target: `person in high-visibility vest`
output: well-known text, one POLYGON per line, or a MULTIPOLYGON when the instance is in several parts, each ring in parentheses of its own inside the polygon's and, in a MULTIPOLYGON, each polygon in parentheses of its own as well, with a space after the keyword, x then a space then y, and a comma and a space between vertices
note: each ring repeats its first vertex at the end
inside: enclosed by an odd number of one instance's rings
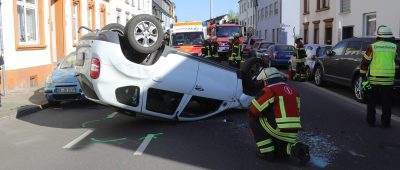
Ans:
POLYGON ((210 44, 210 52, 214 61, 218 61, 218 63, 220 59, 219 56, 218 52, 219 46, 218 41, 217 43, 216 38, 215 35, 212 39, 211 43, 210 44))
POLYGON ((366 95, 367 105, 367 123, 371 126, 375 126, 376 116, 375 118, 376 112, 375 108, 379 100, 381 100, 382 110, 381 123, 383 127, 388 128, 391 126, 391 118, 392 96, 393 88, 395 77, 396 71, 396 67, 397 45, 393 43, 394 39, 393 33, 389 27, 385 26, 379 26, 377 33, 377 41, 374 43, 368 46, 366 53, 363 58, 361 64, 360 71, 360 75, 362 79, 362 89, 366 95))
POLYGON ((233 38, 232 42, 229 43, 229 48, 230 54, 228 60, 230 65, 234 67, 240 68, 240 64, 244 61, 242 57, 241 52, 242 45, 239 38, 240 36, 240 34, 239 33, 235 33, 233 36, 233 38))
POLYGON ((265 86, 259 94, 252 101, 247 113, 249 116, 249 125, 259 151, 259 156, 264 159, 271 161, 281 158, 292 156, 298 159, 301 165, 305 165, 310 160, 309 147, 305 144, 296 141, 298 132, 301 128, 300 113, 300 98, 297 91, 292 87, 284 82, 283 78, 276 68, 272 67, 264 68, 257 77, 257 80, 263 80, 265 86))
POLYGON ((201 53, 201 55, 202 57, 210 59, 212 57, 210 47, 211 49, 211 45, 209 40, 204 40, 203 42, 203 46, 201 50, 202 55, 201 53))
POLYGON ((295 59, 296 65, 296 71, 295 75, 293 79, 296 80, 304 81, 306 77, 305 72, 305 64, 306 52, 304 48, 304 44, 303 44, 301 35, 297 35, 295 36, 296 52, 296 61, 295 59))

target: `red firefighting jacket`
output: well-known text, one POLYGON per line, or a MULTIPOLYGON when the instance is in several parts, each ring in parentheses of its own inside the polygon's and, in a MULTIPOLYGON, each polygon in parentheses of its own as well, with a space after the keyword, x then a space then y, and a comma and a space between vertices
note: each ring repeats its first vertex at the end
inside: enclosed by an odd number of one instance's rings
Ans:
POLYGON ((276 124, 279 129, 301 129, 300 118, 300 98, 296 90, 285 83, 278 83, 262 88, 263 93, 260 97, 253 99, 250 108, 250 113, 254 117, 259 117, 263 114, 274 114, 276 124), (272 107, 273 113, 266 113, 269 107, 272 107))

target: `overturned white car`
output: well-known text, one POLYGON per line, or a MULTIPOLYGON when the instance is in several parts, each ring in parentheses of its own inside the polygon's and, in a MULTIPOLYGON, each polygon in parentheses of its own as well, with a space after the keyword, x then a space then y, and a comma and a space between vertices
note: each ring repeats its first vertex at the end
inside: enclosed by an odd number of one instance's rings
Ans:
POLYGON ((125 28, 118 24, 109 24, 100 31, 89 33, 82 37, 78 43, 76 66, 79 83, 87 98, 98 103, 125 110, 127 114, 140 114, 162 118, 183 121, 192 121, 206 118, 231 108, 247 108, 256 92, 262 88, 262 82, 254 80, 263 66, 262 59, 254 58, 249 60, 244 63, 241 70, 199 57, 182 52, 164 45, 162 28, 157 19, 150 15, 137 15, 128 22, 125 28))

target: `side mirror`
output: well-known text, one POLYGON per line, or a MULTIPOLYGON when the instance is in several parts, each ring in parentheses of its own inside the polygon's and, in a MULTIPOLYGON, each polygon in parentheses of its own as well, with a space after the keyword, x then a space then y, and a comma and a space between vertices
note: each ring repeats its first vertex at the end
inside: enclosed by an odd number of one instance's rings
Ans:
POLYGON ((327 56, 333 56, 337 54, 333 51, 331 50, 330 50, 329 50, 326 52, 327 56))

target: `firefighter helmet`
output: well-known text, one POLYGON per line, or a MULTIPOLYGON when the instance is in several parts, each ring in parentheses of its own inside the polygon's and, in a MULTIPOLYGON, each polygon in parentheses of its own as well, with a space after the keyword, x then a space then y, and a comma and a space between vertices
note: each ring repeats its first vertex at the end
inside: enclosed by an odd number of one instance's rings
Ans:
POLYGON ((233 36, 235 38, 239 38, 240 36, 240 34, 238 33, 234 33, 233 36))
POLYGON ((295 40, 303 39, 301 35, 295 35, 295 40))
POLYGON ((384 25, 380 25, 382 26, 379 26, 377 32, 377 36, 380 38, 392 38, 394 37, 391 29, 388 27, 384 25))
POLYGON ((279 72, 275 67, 267 67, 269 68, 264 68, 261 72, 257 77, 257 80, 266 80, 274 78, 281 77, 282 79, 282 75, 279 72))

